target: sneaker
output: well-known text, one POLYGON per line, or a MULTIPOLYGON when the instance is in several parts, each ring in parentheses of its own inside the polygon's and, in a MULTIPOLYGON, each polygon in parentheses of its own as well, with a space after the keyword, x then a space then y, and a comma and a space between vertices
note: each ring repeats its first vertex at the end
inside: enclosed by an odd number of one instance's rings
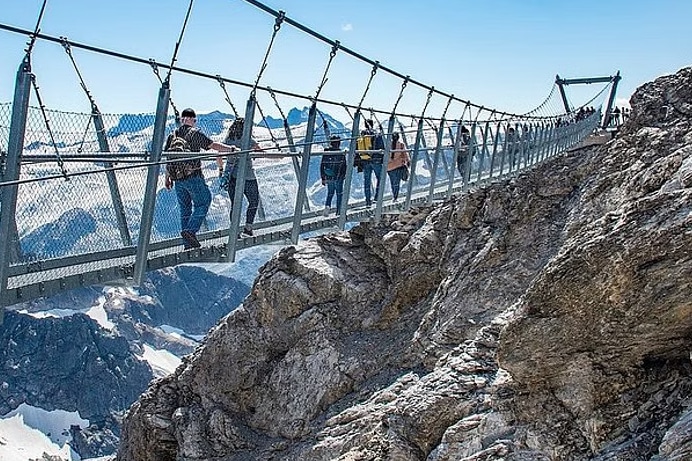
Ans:
POLYGON ((185 249, 199 248, 201 245, 196 236, 194 232, 186 230, 181 232, 181 235, 184 241, 184 245, 185 249))
POLYGON ((249 237, 253 236, 253 231, 251 225, 247 224, 246 224, 243 229, 241 233, 241 237, 249 237))
POLYGON ((331 208, 327 206, 326 205, 323 211, 323 216, 329 216, 329 215, 331 212, 331 208))

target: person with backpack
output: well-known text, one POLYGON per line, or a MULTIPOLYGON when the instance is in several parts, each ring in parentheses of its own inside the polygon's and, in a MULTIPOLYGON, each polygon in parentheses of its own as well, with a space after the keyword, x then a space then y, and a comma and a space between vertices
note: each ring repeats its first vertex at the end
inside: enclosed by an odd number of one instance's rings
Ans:
MULTIPOLYGON (((241 232, 241 236, 253 236, 253 226, 255 217, 259 207, 259 192, 257 180, 253 166, 251 157, 248 155, 245 171, 245 179, 243 192, 248 201, 248 206, 246 212, 246 219, 244 227, 241 232)), ((236 190, 237 172, 236 165, 238 161, 238 155, 226 156, 226 164, 224 170, 223 163, 223 157, 217 157, 217 163, 219 167, 219 172, 223 171, 221 178, 220 187, 228 191, 232 208, 236 190)), ((229 145, 241 148, 241 144, 244 125, 244 118, 236 118, 229 127, 227 135, 224 142, 229 145)), ((255 151, 261 150, 258 143, 251 137, 250 144, 250 148, 255 151)))
POLYGON ((390 156, 387 167, 387 173, 389 178, 394 202, 397 202, 399 193, 401 181, 408 181, 410 160, 409 154, 404 145, 399 139, 399 133, 393 133, 392 138, 390 156))
POLYGON ((466 126, 462 126, 460 130, 461 138, 459 144, 459 151, 457 157, 457 169, 460 175, 463 177, 465 164, 466 163, 469 151, 470 132, 466 126))
POLYGON ((338 214, 341 209, 342 198, 343 194, 343 186, 346 175, 347 166, 345 157, 340 147, 341 143, 341 138, 337 135, 330 136, 330 146, 324 149, 325 153, 322 157, 320 165, 320 172, 322 184, 327 186, 327 193, 324 211, 324 216, 328 216, 331 212, 331 206, 333 197, 336 193, 336 209, 338 214), (325 152, 339 152, 332 154, 328 154, 325 152))
MULTIPOLYGON (((180 213, 181 233, 185 249, 196 248, 202 246, 197 238, 197 234, 207 214, 211 201, 211 194, 202 172, 202 164, 199 158, 166 163, 165 187, 169 190, 174 187, 176 194, 180 213)), ((189 153, 212 149, 222 152, 232 152, 237 149, 232 146, 212 140, 196 127, 196 113, 192 108, 187 108, 181 112, 181 125, 168 136, 165 146, 164 151, 177 153, 174 155, 169 154, 168 158, 182 157, 187 159, 189 153)))
POLYGON ((365 119, 365 127, 357 141, 357 154, 359 159, 358 164, 358 170, 362 170, 364 177, 364 193, 367 207, 372 206, 372 199, 371 192, 373 171, 377 180, 375 190, 375 197, 377 197, 380 184, 380 178, 381 168, 383 161, 384 140, 381 134, 375 132, 372 119, 365 119))

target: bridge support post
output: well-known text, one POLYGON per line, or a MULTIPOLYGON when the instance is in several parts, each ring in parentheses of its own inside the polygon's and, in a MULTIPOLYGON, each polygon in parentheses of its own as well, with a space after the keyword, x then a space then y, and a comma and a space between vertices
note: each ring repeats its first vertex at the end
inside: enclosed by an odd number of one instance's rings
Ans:
POLYGON ((170 91, 168 79, 160 87, 159 93, 151 147, 151 154, 149 159, 152 164, 148 167, 146 184, 142 209, 142 214, 137 246, 136 257, 133 279, 136 286, 140 286, 144 282, 147 266, 148 252, 150 241, 156 197, 160 167, 159 163, 162 153, 167 117, 167 110, 170 99, 170 91))
MULTIPOLYGON (((286 118, 284 118, 283 121, 284 131, 286 135, 287 143, 289 147, 289 151, 293 154, 297 154, 297 149, 296 149, 294 141, 290 127, 286 118)), ((297 156, 293 155, 291 158, 296 178, 300 175, 300 167, 297 156)), ((306 201, 304 205, 305 207, 305 211, 310 211, 309 202, 306 201)))
POLYGON ((298 241, 301 229, 302 213, 303 205, 306 198, 305 194, 309 171, 309 166, 312 146, 314 135, 314 129, 317 109, 314 101, 309 111, 306 135, 305 140, 301 163, 298 192, 296 199, 296 203, 294 211, 294 217, 291 235, 291 242, 295 245, 298 241))
POLYGON ((468 149, 466 158, 464 164, 464 173, 462 179, 463 183, 462 187, 464 191, 468 190, 470 178, 473 159, 478 148, 475 136, 476 136, 477 122, 474 121, 472 126, 468 143, 468 149))
MULTIPOLYGON (((8 146, 6 163, 3 177, 3 181, 15 181, 19 179, 20 173, 20 160, 23 152, 32 76, 31 70, 30 55, 27 54, 20 65, 17 73, 13 103, 8 146)), ((16 229, 15 219, 18 190, 18 184, 1 186, 0 195, 0 324, 2 324, 4 314, 5 296, 7 292, 10 264, 15 243, 16 229)))
POLYGON ((254 91, 247 101, 241 141, 241 152, 238 156, 235 166, 236 176, 236 183, 233 200, 233 206, 231 210, 229 231, 226 258, 227 262, 234 262, 240 226, 240 220, 242 208, 247 166, 250 154, 253 123, 256 105, 257 104, 254 91))
MULTIPOLYGON (((453 192, 454 182, 456 174, 458 158, 461 147, 462 135, 463 119, 460 119, 458 123, 455 137, 453 137, 454 141, 453 153, 452 162, 452 167, 448 178, 447 199, 451 198, 453 192)), ((451 127, 450 129, 450 137, 451 135, 451 127)))
POLYGON ((378 182, 380 186, 377 191, 375 214, 375 222, 381 222, 383 203, 384 191, 386 187, 388 177, 387 170, 388 162, 391 155, 392 134, 393 134, 395 119, 393 113, 388 122, 387 134, 385 138, 384 146, 385 148, 383 153, 382 162, 378 167, 380 168, 380 179, 378 182))
POLYGON ((610 120, 612 110, 616 94, 617 87, 618 83, 621 79, 619 70, 613 78, 613 83, 609 97, 602 125, 602 128, 606 128, 610 120))
POLYGON ((436 145, 433 157, 433 164, 431 172, 431 177, 428 194, 427 203, 428 205, 432 205, 434 197, 434 192, 437 181, 437 175, 439 166, 441 146, 443 138, 444 130, 445 120, 443 117, 438 128, 437 133, 436 145))
POLYGON ((339 213, 338 224, 339 229, 344 230, 347 216, 346 217, 346 212, 351 194, 352 181, 353 175, 353 164, 355 156, 356 144, 356 140, 359 134, 359 126, 361 115, 360 109, 354 115, 349 148, 346 160, 346 175, 344 183, 342 199, 342 206, 338 213, 339 213))
POLYGON ((404 210, 410 210, 412 190, 413 191, 414 178, 416 178, 416 169, 421 143, 423 136, 423 129, 424 121, 422 117, 419 119, 418 126, 414 145, 413 154, 411 160, 411 168, 410 175, 407 187, 407 192, 404 210))
MULTIPOLYGON (((109 187, 115 215, 119 231, 124 246, 132 246, 132 241, 127 222, 123 204, 115 172, 111 170, 107 170, 106 175, 109 187)), ((99 145, 101 152, 110 152, 109 144, 106 138, 105 127, 101 113, 96 105, 92 103, 92 116, 99 145)), ((114 165, 110 161, 103 164, 106 168, 110 168, 114 165)))
POLYGON ((501 126, 499 122, 496 128, 496 132, 494 136, 493 148, 492 153, 490 157, 490 161, 488 179, 490 181, 492 181, 493 173, 495 167, 496 161, 497 152, 499 141, 501 126))

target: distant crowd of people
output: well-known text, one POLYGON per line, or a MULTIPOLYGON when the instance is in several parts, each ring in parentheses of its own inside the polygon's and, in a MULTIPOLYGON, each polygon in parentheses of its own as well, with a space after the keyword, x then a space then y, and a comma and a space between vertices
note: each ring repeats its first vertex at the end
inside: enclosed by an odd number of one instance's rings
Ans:
MULTIPOLYGON (((393 203, 398 201, 402 182, 407 181, 410 175, 411 161, 408 150, 400 139, 399 133, 392 133, 389 149, 385 149, 385 142, 381 127, 377 132, 372 119, 366 119, 364 128, 356 140, 355 155, 352 167, 363 174, 363 192, 366 207, 370 208, 377 197, 381 186, 381 176, 385 171, 389 180, 393 203), (374 174, 375 178, 374 192, 372 185, 374 174), (384 155, 388 151, 386 166, 384 155)), ((197 118, 194 110, 189 108, 181 113, 181 125, 168 136, 164 149, 167 153, 185 157, 186 153, 212 149, 220 153, 216 156, 219 178, 219 187, 228 193, 233 208, 237 183, 239 156, 229 154, 240 151, 244 127, 244 118, 236 118, 229 127, 223 142, 213 141, 196 127, 197 118)), ((186 249, 201 247, 197 235, 211 204, 211 192, 203 177, 201 160, 188 158, 167 162, 165 186, 169 189, 174 188, 179 206, 181 235, 186 249)), ((327 187, 323 215, 338 214, 342 211, 344 184, 349 167, 340 136, 331 135, 321 157, 320 170, 321 184, 327 187)), ((242 192, 248 203, 245 215, 245 222, 239 237, 253 236, 254 221, 260 205, 259 188, 251 156, 247 154, 242 192)), ((519 167, 522 146, 532 144, 534 134, 526 124, 517 129, 508 126, 503 142, 510 168, 519 167)), ((461 126, 459 148, 457 154, 457 170, 463 176, 475 152, 476 147, 466 126, 461 126)), ((593 107, 581 107, 578 111, 556 120, 555 126, 559 127, 583 120, 597 112, 593 107)), ((629 115, 629 109, 616 107, 612 113, 613 123, 618 127, 629 115)), ((262 151, 259 145, 250 134, 250 150, 262 151)))

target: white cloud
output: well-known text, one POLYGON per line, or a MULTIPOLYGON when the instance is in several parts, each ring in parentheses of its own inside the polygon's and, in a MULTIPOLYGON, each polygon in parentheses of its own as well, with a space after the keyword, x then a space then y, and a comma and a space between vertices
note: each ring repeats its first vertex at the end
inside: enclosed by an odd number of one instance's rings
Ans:
POLYGON ((347 24, 342 25, 341 29, 343 30, 341 31, 348 31, 346 32, 353 30, 353 27, 351 23, 347 23, 347 24))

